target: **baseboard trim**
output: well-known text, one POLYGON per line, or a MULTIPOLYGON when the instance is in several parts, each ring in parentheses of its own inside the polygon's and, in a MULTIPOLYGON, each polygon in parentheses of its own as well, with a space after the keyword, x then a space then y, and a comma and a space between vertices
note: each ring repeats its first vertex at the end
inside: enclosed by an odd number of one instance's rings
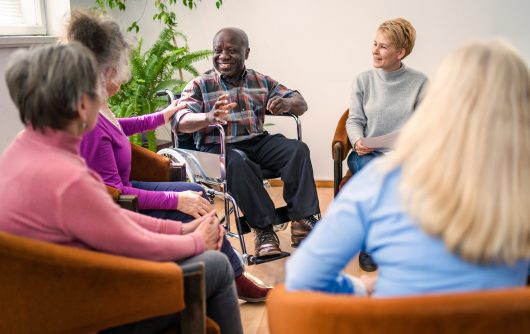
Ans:
MULTIPOLYGON (((315 180, 316 187, 319 188, 333 188, 334 184, 333 181, 327 180, 315 180)), ((270 179, 269 181, 271 185, 271 186, 278 187, 283 186, 283 182, 279 179, 270 179)))

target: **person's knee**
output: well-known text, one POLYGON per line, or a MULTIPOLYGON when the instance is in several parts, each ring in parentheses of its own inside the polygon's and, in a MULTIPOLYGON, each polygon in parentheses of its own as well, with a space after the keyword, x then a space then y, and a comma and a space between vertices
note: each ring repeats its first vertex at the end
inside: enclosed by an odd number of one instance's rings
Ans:
POLYGON ((249 159, 243 154, 236 151, 231 151, 227 158, 227 167, 234 168, 242 167, 247 165, 247 161, 245 160, 249 159))
POLYGON ((234 280, 234 273, 231 265, 226 255, 218 251, 207 251, 203 253, 203 257, 206 269, 207 276, 211 275, 212 277, 216 277, 223 280, 228 284, 231 284, 234 280))
POLYGON ((197 192, 201 192, 203 197, 207 198, 206 197, 206 193, 203 187, 196 183, 189 183, 189 190, 197 192))
POLYGON ((310 155, 310 151, 309 148, 306 143, 296 140, 292 140, 289 145, 289 148, 291 152, 291 156, 296 159, 309 159, 310 155))
POLYGON ((354 151, 352 151, 347 158, 347 164, 352 174, 355 174, 357 172, 359 163, 358 161, 359 159, 359 155, 354 151))
POLYGON ((227 162, 226 171, 229 176, 239 176, 244 175, 250 173, 256 173, 256 165, 251 161, 248 158, 243 152, 238 152, 234 150, 227 158, 227 162))

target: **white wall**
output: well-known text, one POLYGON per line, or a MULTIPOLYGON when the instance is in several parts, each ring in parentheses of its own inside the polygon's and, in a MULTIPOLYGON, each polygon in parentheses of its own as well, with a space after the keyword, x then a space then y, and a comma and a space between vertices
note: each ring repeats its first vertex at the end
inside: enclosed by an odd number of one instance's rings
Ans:
MULTIPOLYGON (((309 110, 303 117, 304 141, 310 146, 316 179, 331 180, 333 175, 330 143, 338 118, 347 107, 351 82, 356 74, 371 67, 370 49, 377 27, 383 20, 400 16, 409 19, 416 27, 418 36, 415 49, 404 63, 431 76, 443 56, 467 40, 495 36, 502 36, 515 45, 529 64, 530 62, 530 27, 530 1, 526 0, 439 0, 408 0, 402 1, 382 0, 375 2, 352 0, 329 0, 325 1, 309 0, 224 0, 220 10, 215 9, 214 0, 203 0, 194 11, 189 11, 180 4, 176 5, 179 29, 187 35, 191 49, 210 49, 214 33, 224 26, 235 26, 244 29, 249 34, 251 51, 247 66, 269 75, 291 88, 300 90, 309 104, 309 110)), ((155 39, 162 26, 157 22, 152 22, 152 0, 129 0, 127 13, 116 15, 123 23, 142 17, 139 24, 147 46, 155 39)), ((93 4, 94 0, 72 0, 72 7, 78 8, 93 4)), ((202 72, 211 67, 211 63, 207 60, 198 66, 202 72)))
MULTIPOLYGON (((13 139, 19 131, 23 129, 23 125, 19 119, 18 112, 10 97, 6 86, 5 77, 5 71, 9 58, 19 47, 8 47, 0 47, 0 152, 2 152, 5 148, 13 139)), ((47 21, 47 34, 51 36, 56 36, 60 34, 66 14, 70 9, 70 0, 46 0, 45 6, 47 21)), ((28 45, 21 45, 20 47, 28 47, 28 45)), ((42 43, 39 41, 33 41, 36 43, 42 43)))
POLYGON ((8 93, 5 80, 5 69, 7 60, 12 53, 17 49, 15 48, 0 48, 0 76, 1 74, 0 86, 0 153, 10 143, 18 132, 22 130, 23 126, 19 119, 18 112, 8 93))

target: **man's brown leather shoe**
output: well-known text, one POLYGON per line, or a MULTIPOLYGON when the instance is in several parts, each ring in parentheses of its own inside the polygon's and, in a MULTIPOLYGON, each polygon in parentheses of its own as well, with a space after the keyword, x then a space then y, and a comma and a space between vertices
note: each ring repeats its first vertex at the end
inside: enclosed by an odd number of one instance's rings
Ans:
POLYGON ((277 236, 274 232, 271 226, 264 229, 260 229, 256 228, 255 231, 255 257, 262 257, 276 255, 281 254, 281 250, 279 246, 279 240, 277 236))
POLYGON ((292 247, 298 247, 302 240, 304 240, 314 227, 318 220, 314 215, 308 217, 303 219, 297 220, 291 222, 291 235, 292 247))

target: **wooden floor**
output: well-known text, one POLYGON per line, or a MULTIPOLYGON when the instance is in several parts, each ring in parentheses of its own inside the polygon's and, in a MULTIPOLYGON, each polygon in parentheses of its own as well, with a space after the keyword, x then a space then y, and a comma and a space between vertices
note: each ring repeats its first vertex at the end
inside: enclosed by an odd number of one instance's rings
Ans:
MULTIPOLYGON (((269 333, 267 321, 267 315, 264 303, 248 303, 240 301, 241 314, 244 331, 247 334, 265 334, 269 333)), ((262 280, 266 284, 272 286, 285 280, 285 262, 288 258, 278 260, 258 265, 249 266, 245 268, 247 272, 262 280)), ((318 188, 318 195, 320 204, 321 212, 325 212, 333 197, 333 188, 318 188)), ((277 232, 282 250, 292 253, 296 251, 290 245, 290 228, 288 225, 285 230, 277 232)), ((284 204, 281 187, 273 187, 269 189, 269 194, 277 206, 284 204)), ((357 276, 363 272, 358 268, 358 263, 355 258, 347 267, 344 271, 357 276)), ((253 233, 245 234, 247 250, 250 254, 254 253, 253 233)), ((216 201, 216 208, 220 215, 224 213, 222 203, 216 201)), ((233 238, 230 238, 233 247, 240 250, 239 241, 233 238)))

